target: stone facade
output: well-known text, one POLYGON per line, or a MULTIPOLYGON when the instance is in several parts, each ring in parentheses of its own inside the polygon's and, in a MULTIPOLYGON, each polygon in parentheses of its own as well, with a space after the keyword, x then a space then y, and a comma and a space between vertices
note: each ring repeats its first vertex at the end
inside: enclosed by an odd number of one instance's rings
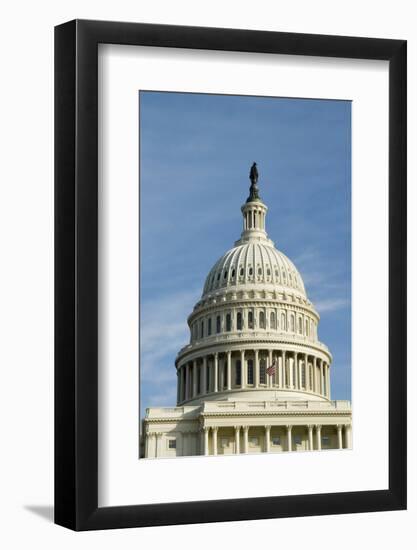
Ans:
POLYGON ((284 254, 277 250, 265 231, 266 206, 261 199, 250 197, 242 207, 243 227, 241 238, 215 264, 207 276, 202 296, 189 317, 190 343, 179 351, 175 363, 177 378, 177 406, 173 408, 148 408, 143 422, 141 438, 141 456, 148 458, 159 457, 334 449, 351 448, 351 409, 349 401, 332 401, 330 380, 332 357, 328 348, 318 340, 319 314, 307 297, 302 278, 294 265, 284 254))

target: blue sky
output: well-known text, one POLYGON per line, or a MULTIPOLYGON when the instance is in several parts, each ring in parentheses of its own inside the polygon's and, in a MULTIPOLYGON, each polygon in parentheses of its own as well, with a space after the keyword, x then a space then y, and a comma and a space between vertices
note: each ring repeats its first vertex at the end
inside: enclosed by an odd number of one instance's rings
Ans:
POLYGON ((292 260, 302 275, 308 295, 320 313, 319 337, 330 349, 333 355, 331 374, 333 399, 351 399, 351 222, 351 103, 347 101, 318 100, 153 92, 140 92, 140 116, 141 248, 140 252, 141 294, 141 415, 147 406, 175 406, 176 392, 175 355, 190 340, 186 319, 201 294, 206 275, 217 259, 239 238, 242 224, 240 208, 248 196, 250 166, 254 160, 258 163, 260 195, 269 208, 266 220, 266 229, 275 246, 292 260))

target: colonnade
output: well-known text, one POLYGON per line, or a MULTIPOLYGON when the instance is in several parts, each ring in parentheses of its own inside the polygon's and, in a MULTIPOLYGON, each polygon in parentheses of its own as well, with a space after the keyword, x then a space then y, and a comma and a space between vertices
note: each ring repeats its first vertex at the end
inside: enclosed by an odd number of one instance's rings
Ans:
POLYGON ((219 334, 252 330, 263 330, 283 332, 303 336, 312 341, 317 340, 317 322, 313 315, 303 312, 286 309, 288 308, 266 306, 264 307, 249 307, 233 307, 227 310, 223 308, 219 311, 208 315, 201 316, 191 322, 190 326, 191 338, 192 342, 213 336, 219 334))
POLYGON ((182 403, 204 395, 224 391, 250 388, 299 390, 318 394, 330 399, 330 364, 323 359, 304 352, 284 350, 255 350, 246 350, 217 352, 184 362, 177 367, 177 404, 182 403), (268 372, 269 366, 273 368, 268 372))
MULTIPOLYGON (((271 428, 284 428, 285 437, 283 441, 279 443, 280 450, 285 451, 293 451, 297 450, 297 444, 294 440, 293 433, 293 429, 304 431, 303 438, 299 441, 305 444, 305 450, 321 450, 325 448, 342 449, 349 449, 352 447, 351 436, 351 425, 347 424, 327 425, 323 426, 320 424, 310 424, 303 426, 287 424, 282 426, 278 425, 266 425, 260 428, 264 431, 262 452, 271 452, 271 447, 277 438, 271 438, 271 428), (323 428, 329 433, 329 429, 335 430, 335 437, 331 439, 325 436, 330 442, 323 443, 327 440, 323 437, 323 428)), ((203 429, 203 437, 202 454, 207 455, 219 455, 219 435, 224 427, 214 426, 205 426, 203 429)), ((256 429, 258 434, 260 426, 244 426, 233 426, 234 430, 234 437, 233 454, 249 453, 250 430, 256 429)))

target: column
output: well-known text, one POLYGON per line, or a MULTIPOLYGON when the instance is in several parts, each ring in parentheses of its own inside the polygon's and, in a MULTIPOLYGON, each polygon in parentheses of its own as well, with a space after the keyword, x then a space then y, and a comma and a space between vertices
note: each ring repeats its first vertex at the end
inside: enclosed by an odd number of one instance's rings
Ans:
POLYGON ((242 389, 246 387, 247 384, 246 377, 247 376, 245 362, 245 353, 242 349, 241 354, 241 385, 242 389))
POLYGON ((218 392, 218 354, 217 351, 214 355, 214 392, 218 392))
POLYGON ((202 429, 204 429, 204 455, 207 456, 209 455, 209 427, 206 426, 202 429))
POLYGON ((287 425, 287 449, 288 451, 292 451, 292 425, 287 425))
POLYGON ((326 372, 327 380, 327 385, 326 383, 327 391, 327 398, 330 399, 330 366, 331 365, 327 364, 326 372))
POLYGON ((196 397, 197 393, 197 361, 195 358, 193 361, 193 383, 192 394, 193 398, 196 397))
POLYGON ((213 427, 212 429, 213 447, 213 455, 217 455, 217 435, 218 429, 217 427, 213 427))
POLYGON ((188 363, 184 366, 185 370, 185 388, 184 401, 187 401, 190 390, 189 386, 190 384, 189 367, 188 363))
POLYGON ((301 390, 303 386, 302 385, 302 368, 303 366, 301 358, 301 354, 297 354, 298 366, 298 388, 301 390))
POLYGON ((321 450, 321 425, 316 425, 316 434, 317 450, 321 450))
POLYGON ((178 405, 182 402, 183 388, 183 383, 182 368, 182 364, 178 369, 178 392, 177 405, 178 405))
POLYGON ((180 372, 177 367, 176 376, 177 374, 177 395, 176 399, 177 405, 179 404, 180 400, 180 389, 181 381, 180 372))
POLYGON ((323 360, 320 359, 320 392, 323 396, 324 394, 324 385, 323 381, 324 367, 323 360))
POLYGON ((285 352, 281 352, 283 353, 279 356, 278 357, 278 385, 281 389, 283 386, 283 358, 285 354, 285 352))
POLYGON ((255 377, 254 380, 256 389, 259 385, 259 351, 257 350, 254 351, 255 357, 255 366, 254 364, 255 372, 255 377))
POLYGON ((309 373, 308 356, 309 355, 305 354, 305 360, 304 358, 305 364, 305 390, 309 392, 310 386, 309 373))
POLYGON ((248 452, 248 436, 249 426, 244 426, 243 429, 243 451, 246 455, 248 452))
POLYGON ((345 447, 346 449, 350 449, 352 448, 351 433, 352 432, 350 423, 349 425, 348 423, 346 426, 345 424, 345 447))
POLYGON ((148 439, 149 437, 148 446, 148 453, 147 457, 150 458, 151 458, 155 457, 156 447, 156 434, 153 432, 149 433, 148 434, 148 439))
POLYGON ((267 425, 265 427, 265 452, 269 453, 270 451, 270 432, 271 426, 267 425))
POLYGON ((313 390, 316 394, 317 392, 317 360, 315 355, 313 358, 313 390))
MULTIPOLYGON (((273 377, 275 378, 276 377, 276 373, 275 375, 267 375, 267 379, 268 387, 272 387, 273 377)), ((268 366, 269 368, 272 364, 272 350, 269 350, 268 353, 268 366)))
POLYGON ((207 392, 207 356, 204 356, 203 359, 203 367, 202 386, 202 394, 206 394, 207 392))
POLYGON ((227 354, 227 390, 231 390, 231 351, 228 351, 227 354))
POLYGON ((156 439, 155 444, 155 457, 158 457, 161 453, 161 439, 162 433, 158 432, 155 435, 156 439))
POLYGON ((290 388, 294 388, 294 382, 293 378, 294 370, 293 366, 294 358, 289 357, 288 361, 289 363, 289 386, 290 388))
POLYGON ((240 454, 240 426, 235 426, 235 454, 240 454))
POLYGON ((343 448, 342 435, 342 425, 338 424, 340 425, 337 425, 337 435, 338 445, 338 449, 342 449, 343 448))
POLYGON ((313 427, 312 425, 308 425, 308 434, 309 450, 313 450, 313 427))
POLYGON ((187 445, 188 439, 188 434, 187 432, 183 432, 182 435, 182 456, 187 456, 188 454, 188 443, 187 445))
POLYGON ((149 432, 145 432, 146 437, 145 440, 145 458, 149 458, 150 454, 150 446, 151 440, 150 442, 151 435, 149 432))

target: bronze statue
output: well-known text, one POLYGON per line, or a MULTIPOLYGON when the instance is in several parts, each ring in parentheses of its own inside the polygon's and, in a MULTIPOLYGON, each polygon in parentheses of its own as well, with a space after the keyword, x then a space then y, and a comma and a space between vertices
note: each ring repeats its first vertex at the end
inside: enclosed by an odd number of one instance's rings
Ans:
POLYGON ((249 192, 249 196, 246 202, 250 202, 254 201, 261 200, 259 194, 259 189, 257 185, 258 180, 259 176, 256 162, 254 162, 251 167, 249 176, 251 183, 250 189, 249 192))
POLYGON ((250 170, 250 180, 253 186, 257 184, 259 175, 258 174, 257 166, 256 162, 254 162, 250 170))

